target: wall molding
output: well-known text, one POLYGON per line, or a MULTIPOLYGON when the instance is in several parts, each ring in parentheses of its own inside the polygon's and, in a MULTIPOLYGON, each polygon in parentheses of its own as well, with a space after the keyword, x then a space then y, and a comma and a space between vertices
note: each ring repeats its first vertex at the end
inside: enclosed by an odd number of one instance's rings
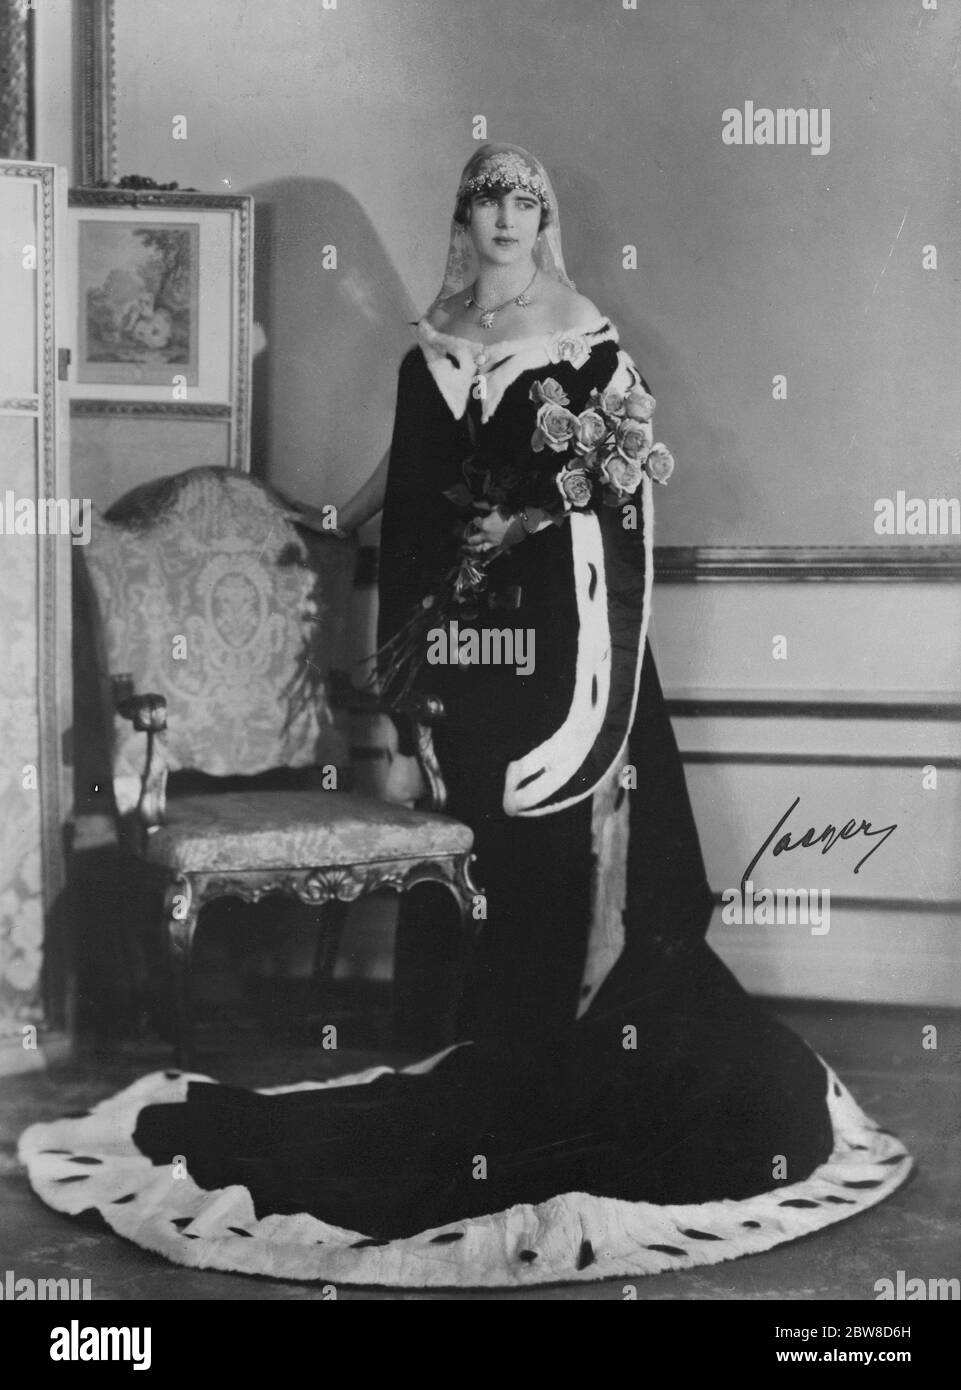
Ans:
POLYGON ((117 416, 160 419, 185 418, 195 421, 230 421, 233 413, 229 403, 214 403, 192 402, 176 403, 157 401, 128 401, 75 397, 70 400, 70 417, 94 417, 117 416))
MULTIPOLYGON (((961 900, 949 899, 886 898, 877 896, 861 896, 831 892, 830 902, 832 910, 899 913, 904 914, 954 915, 961 916, 961 900)), ((723 906, 724 900, 721 891, 714 890, 713 895, 715 907, 723 906)), ((770 885, 773 889, 778 890, 778 885, 770 885)), ((782 888, 778 891, 796 891, 782 888)), ((736 890, 739 885, 731 885, 736 890)))
POLYGON ((864 767, 914 769, 933 764, 940 769, 961 770, 961 757, 930 754, 913 756, 858 754, 775 752, 760 751, 736 752, 691 750, 682 753, 683 764, 785 766, 864 767))
POLYGON ((655 547, 655 578, 667 581, 857 582, 947 582, 961 580, 961 537, 955 545, 793 546, 725 546, 655 547))
POLYGON ((772 690, 770 694, 727 692, 707 692, 682 696, 665 694, 669 715, 684 717, 799 717, 823 720, 834 719, 939 722, 952 722, 961 719, 961 703, 937 697, 929 700, 890 699, 880 700, 866 694, 838 700, 815 690, 804 696, 795 695, 783 696, 772 690))
MULTIPOLYGON (((961 537, 957 545, 829 546, 726 546, 654 547, 655 580, 663 582, 702 582, 707 581, 748 582, 961 582, 961 537)), ((358 586, 374 586, 377 582, 379 547, 375 545, 360 546, 358 586)))

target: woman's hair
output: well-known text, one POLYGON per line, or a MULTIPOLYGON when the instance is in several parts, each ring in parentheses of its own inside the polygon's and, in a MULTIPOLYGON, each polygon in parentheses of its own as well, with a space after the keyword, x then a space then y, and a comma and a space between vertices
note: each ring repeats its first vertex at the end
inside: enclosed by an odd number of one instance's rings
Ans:
POLYGON ((560 217, 556 198, 547 170, 530 152, 514 144, 487 142, 472 153, 462 171, 456 188, 447 255, 442 283, 435 301, 447 299, 468 287, 476 275, 476 250, 470 230, 473 197, 480 194, 501 198, 512 192, 522 191, 537 198, 540 205, 538 234, 533 247, 533 256, 538 268, 549 278, 571 288, 573 283, 567 274, 562 253, 560 217))
MULTIPOLYGON (((454 221, 463 226, 470 226, 471 203, 475 197, 500 197, 507 193, 515 190, 513 186, 507 184, 492 186, 484 189, 482 193, 473 191, 460 194, 457 199, 454 214, 454 221)), ((551 222, 550 210, 542 204, 540 220, 538 231, 543 231, 551 222)))

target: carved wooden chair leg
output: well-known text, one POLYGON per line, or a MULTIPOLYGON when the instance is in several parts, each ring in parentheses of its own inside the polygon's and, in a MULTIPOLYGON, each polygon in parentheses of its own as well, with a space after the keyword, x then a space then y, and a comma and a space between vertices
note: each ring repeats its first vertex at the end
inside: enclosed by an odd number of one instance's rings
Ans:
POLYGON ((181 877, 168 885, 165 895, 164 912, 164 924, 168 947, 174 997, 175 1021, 175 1061, 177 1066, 186 1069, 191 1066, 193 1051, 193 1035, 190 1005, 189 973, 193 942, 199 911, 199 907, 189 878, 181 877))
POLYGON ((349 903, 334 899, 328 902, 317 910, 318 932, 315 947, 312 971, 312 978, 315 984, 324 984, 332 978, 349 910, 349 903))

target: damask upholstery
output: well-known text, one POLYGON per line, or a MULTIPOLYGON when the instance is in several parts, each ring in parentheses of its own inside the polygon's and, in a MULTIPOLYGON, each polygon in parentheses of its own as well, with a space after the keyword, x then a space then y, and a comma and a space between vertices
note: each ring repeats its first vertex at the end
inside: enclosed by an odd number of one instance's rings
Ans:
MULTIPOLYGON (((110 674, 130 673, 135 691, 164 694, 168 710, 167 763, 170 770, 190 769, 216 775, 253 774, 272 768, 344 764, 347 750, 326 698, 325 675, 330 666, 330 629, 343 616, 330 602, 343 558, 335 542, 310 536, 290 523, 276 495, 248 475, 226 469, 198 468, 136 489, 95 520, 85 556, 105 647, 103 658, 110 674)), ((114 725, 114 789, 119 811, 130 811, 137 803, 143 770, 143 736, 116 715, 114 725)))
MULTIPOLYGON (((339 542, 298 529, 287 518, 287 504, 260 481, 229 469, 197 468, 138 488, 95 519, 85 556, 105 694, 113 722, 114 794, 134 869, 157 880, 164 893, 164 921, 176 1013, 178 1063, 190 1064, 189 968, 195 931, 203 904, 230 893, 252 902, 281 891, 322 912, 315 973, 331 969, 346 903, 382 888, 406 893, 425 883, 442 884, 454 897, 465 955, 473 940, 472 831, 446 816, 327 787, 343 785, 338 769, 347 762, 347 748, 327 698, 328 673, 343 663, 349 591, 343 580, 350 555, 339 542), (166 796, 168 772, 207 789, 197 793, 182 784, 166 796), (245 781, 266 773, 255 788, 245 781), (331 650, 340 637, 340 661, 331 650)), ((435 806, 443 806, 443 783, 426 726, 415 716, 418 756, 435 806)), ((443 716, 437 701, 424 717, 443 716)))
POLYGON ((170 800, 166 824, 148 833, 145 856, 150 862, 182 872, 217 872, 260 869, 355 865, 374 860, 414 858, 464 853, 471 848, 472 834, 468 827, 448 817, 338 791, 271 791, 248 794, 241 792, 183 796, 170 800))

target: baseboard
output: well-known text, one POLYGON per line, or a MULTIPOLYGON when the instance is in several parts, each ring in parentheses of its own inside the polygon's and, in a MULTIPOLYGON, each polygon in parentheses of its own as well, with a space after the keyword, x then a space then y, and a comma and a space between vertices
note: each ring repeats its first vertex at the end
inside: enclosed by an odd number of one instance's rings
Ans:
POLYGON ((944 946, 945 933, 940 940, 912 941, 912 931, 866 931, 867 922, 858 923, 846 914, 839 914, 828 936, 811 938, 808 927, 796 926, 753 929, 758 935, 750 939, 751 928, 724 927, 715 918, 707 941, 750 994, 766 998, 936 1009, 961 1008, 961 963, 944 946), (872 950, 866 937, 877 936, 872 950))

